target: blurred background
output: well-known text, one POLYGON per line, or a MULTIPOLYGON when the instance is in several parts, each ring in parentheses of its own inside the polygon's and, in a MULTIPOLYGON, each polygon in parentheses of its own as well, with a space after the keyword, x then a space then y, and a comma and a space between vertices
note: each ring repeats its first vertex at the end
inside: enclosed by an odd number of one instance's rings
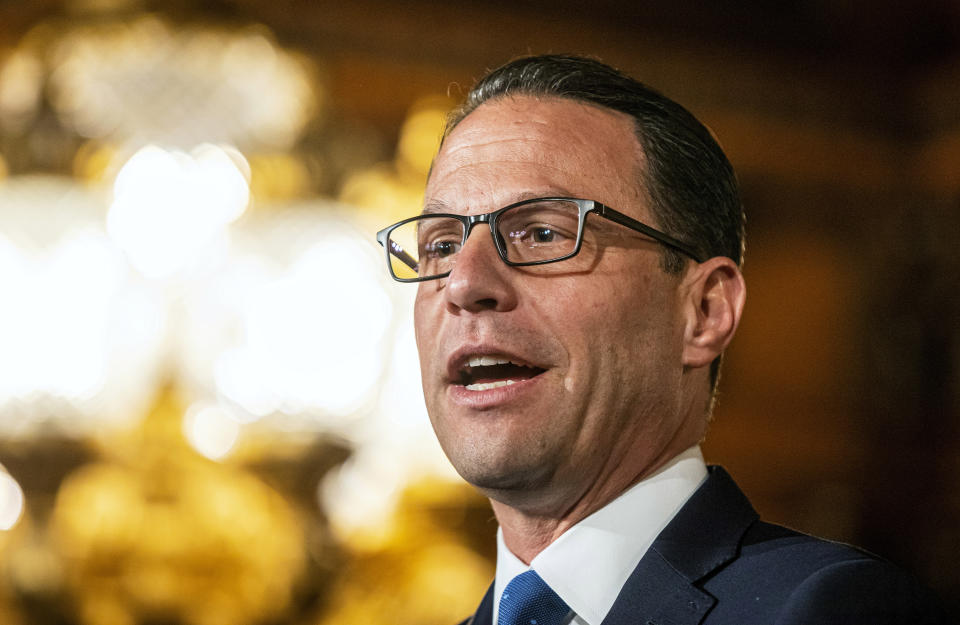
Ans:
POLYGON ((874 550, 918 575, 960 609, 960 255, 960 5, 953 0, 763 3, 596 0, 466 1, 146 0, 0 0, 0 622, 12 625, 196 625, 451 624, 472 610, 492 577, 495 524, 487 502, 458 481, 433 440, 423 406, 410 318, 413 288, 389 282, 373 237, 378 228, 415 213, 445 114, 485 70, 525 53, 572 52, 596 55, 681 101, 714 130, 737 169, 748 214, 748 306, 740 334, 728 354, 715 420, 705 446, 707 460, 726 465, 767 519, 874 550))

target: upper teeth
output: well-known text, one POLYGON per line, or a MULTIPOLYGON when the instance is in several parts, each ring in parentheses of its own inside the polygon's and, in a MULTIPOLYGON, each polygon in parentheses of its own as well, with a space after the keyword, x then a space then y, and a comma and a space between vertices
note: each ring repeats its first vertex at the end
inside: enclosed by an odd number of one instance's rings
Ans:
POLYGON ((472 357, 468 360, 469 367, 487 366, 496 365, 511 364, 511 361, 509 360, 494 356, 478 356, 472 357))
POLYGON ((506 379, 493 382, 470 384, 465 385, 466 390, 477 391, 488 390, 505 386, 517 383, 511 379, 506 379))

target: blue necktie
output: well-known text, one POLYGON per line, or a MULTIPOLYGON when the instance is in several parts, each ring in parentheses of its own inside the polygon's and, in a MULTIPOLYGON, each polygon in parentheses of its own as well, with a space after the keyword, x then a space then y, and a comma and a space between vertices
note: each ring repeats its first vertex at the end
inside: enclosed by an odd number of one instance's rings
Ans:
POLYGON ((503 593, 499 605, 498 625, 562 625, 570 609, 559 596, 531 569, 511 579, 503 593))

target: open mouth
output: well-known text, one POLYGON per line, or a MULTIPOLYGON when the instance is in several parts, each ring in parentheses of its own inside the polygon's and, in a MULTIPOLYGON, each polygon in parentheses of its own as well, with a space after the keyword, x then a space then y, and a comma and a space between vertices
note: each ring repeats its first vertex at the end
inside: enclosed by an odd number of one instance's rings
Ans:
POLYGON ((509 385, 535 377, 543 373, 545 369, 515 362, 499 356, 475 356, 469 358, 465 364, 459 369, 459 376, 456 382, 471 391, 484 391, 509 385))

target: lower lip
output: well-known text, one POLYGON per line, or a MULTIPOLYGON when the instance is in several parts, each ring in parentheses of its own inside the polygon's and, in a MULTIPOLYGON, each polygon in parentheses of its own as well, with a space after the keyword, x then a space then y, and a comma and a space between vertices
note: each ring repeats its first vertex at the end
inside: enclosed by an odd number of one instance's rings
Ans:
POLYGON ((494 408, 519 399, 522 395, 531 392, 543 377, 543 373, 531 378, 515 380, 514 383, 490 389, 477 391, 468 390, 464 385, 452 384, 448 386, 448 395, 455 404, 469 408, 480 410, 494 408))

